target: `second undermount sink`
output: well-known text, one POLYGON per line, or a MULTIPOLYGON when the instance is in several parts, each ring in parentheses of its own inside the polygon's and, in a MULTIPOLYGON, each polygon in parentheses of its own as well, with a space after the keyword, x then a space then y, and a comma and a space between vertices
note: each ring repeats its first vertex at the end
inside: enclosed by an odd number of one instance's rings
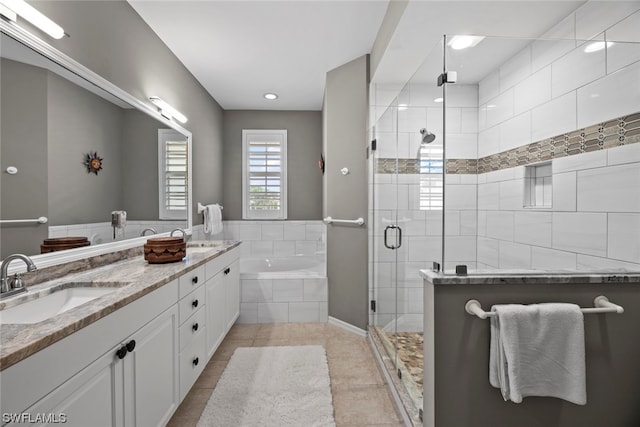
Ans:
POLYGON ((105 286, 99 286, 89 283, 70 283, 57 286, 55 290, 41 291, 36 294, 25 293, 14 304, 0 311, 0 324, 31 324, 43 321, 115 291, 125 283, 110 283, 105 286))

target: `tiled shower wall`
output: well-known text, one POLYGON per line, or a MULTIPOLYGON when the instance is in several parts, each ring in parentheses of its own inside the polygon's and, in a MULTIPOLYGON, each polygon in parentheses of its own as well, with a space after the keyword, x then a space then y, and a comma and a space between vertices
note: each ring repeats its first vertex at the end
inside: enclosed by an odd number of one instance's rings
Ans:
MULTIPOLYGON (((478 200, 478 268, 573 269, 640 268, 640 143, 640 73, 640 45, 617 43, 595 52, 585 53, 585 43, 570 41, 535 41, 479 83, 478 200), (550 161, 553 173, 551 182, 552 206, 547 208, 524 208, 525 164, 550 161)), ((638 40, 640 24, 639 4, 602 8, 595 2, 589 2, 551 30, 548 36, 605 38, 609 40, 638 40)))
MULTIPOLYGON (((602 51, 586 54, 582 43, 558 40, 533 42, 477 85, 447 85, 447 156, 445 232, 446 268, 451 271, 458 263, 473 268, 601 269, 618 267, 640 269, 640 149, 637 118, 629 116, 640 111, 640 44, 617 43, 602 51), (524 208, 525 165, 547 160, 552 162, 553 205, 549 208, 524 208), (570 132, 589 126, 584 132, 570 132)), ((399 330, 419 330, 422 313, 422 281, 417 272, 441 257, 441 211, 419 211, 420 174, 414 167, 420 142, 419 128, 425 127, 438 136, 432 145, 438 144, 442 130, 442 104, 433 104, 434 87, 412 82, 396 100, 411 105, 381 116, 376 122, 377 158, 386 160, 370 163, 373 183, 369 190, 375 201, 369 215, 379 221, 370 229, 372 244, 370 258, 372 281, 369 298, 378 301, 373 323, 383 327, 397 317, 399 330), (394 253, 383 248, 383 229, 393 222, 403 227, 403 246, 394 253)), ((608 39, 639 41, 640 15, 638 3, 608 4, 590 1, 549 31, 545 38, 603 39, 605 32, 608 39)))

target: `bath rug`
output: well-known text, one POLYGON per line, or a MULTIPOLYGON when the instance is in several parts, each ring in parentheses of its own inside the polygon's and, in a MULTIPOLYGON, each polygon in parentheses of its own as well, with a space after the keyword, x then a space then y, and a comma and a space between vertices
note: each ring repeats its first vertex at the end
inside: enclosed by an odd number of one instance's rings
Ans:
POLYGON ((240 347, 236 349, 215 388, 200 418, 197 427, 258 426, 335 426, 328 368, 325 350, 322 346, 283 346, 281 347, 240 347))

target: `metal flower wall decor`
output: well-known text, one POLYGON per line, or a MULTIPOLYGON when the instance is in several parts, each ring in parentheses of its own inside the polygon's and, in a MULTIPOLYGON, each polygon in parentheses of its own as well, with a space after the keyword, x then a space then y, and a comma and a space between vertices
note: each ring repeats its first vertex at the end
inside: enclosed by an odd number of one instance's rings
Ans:
POLYGON ((102 158, 97 155, 97 151, 92 154, 90 153, 86 155, 85 164, 87 168, 88 173, 93 173, 97 175, 98 171, 102 170, 102 158))

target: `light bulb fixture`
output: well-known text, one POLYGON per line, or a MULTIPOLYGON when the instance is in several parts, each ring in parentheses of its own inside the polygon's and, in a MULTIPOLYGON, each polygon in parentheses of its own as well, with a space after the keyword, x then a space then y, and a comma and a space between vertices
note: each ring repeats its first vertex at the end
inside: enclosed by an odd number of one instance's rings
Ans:
POLYGON ((485 38, 482 36, 458 35, 454 35, 451 39, 447 44, 454 50, 460 50, 475 46, 485 38))
POLYGON ((16 15, 29 22, 53 38, 58 39, 62 38, 65 34, 64 29, 23 0, 0 0, 0 13, 8 19, 12 21, 16 21, 16 15))
POLYGON ((274 100, 278 99, 278 95, 274 93, 266 93, 263 95, 265 99, 270 100, 274 100))
POLYGON ((157 106, 161 115, 165 117, 170 120, 174 118, 182 123, 186 123, 188 119, 181 113, 173 107, 160 98, 156 96, 152 96, 148 99, 157 106))
POLYGON ((584 48, 584 52, 586 53, 590 53, 595 52, 602 50, 606 47, 607 48, 611 47, 614 43, 612 42, 597 41, 589 44, 584 48))

